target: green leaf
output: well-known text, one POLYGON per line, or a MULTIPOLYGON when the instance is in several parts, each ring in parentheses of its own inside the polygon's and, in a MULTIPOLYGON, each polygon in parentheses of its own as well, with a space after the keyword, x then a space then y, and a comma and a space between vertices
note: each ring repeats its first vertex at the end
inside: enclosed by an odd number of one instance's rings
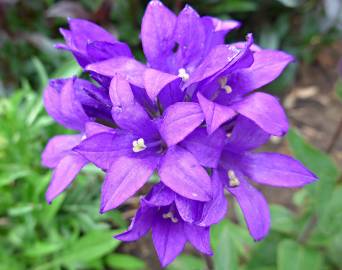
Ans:
POLYGON ((57 257, 57 259, 39 267, 38 269, 49 269, 53 266, 62 265, 67 266, 71 266, 77 263, 85 263, 100 258, 114 250, 121 242, 112 237, 117 231, 101 230, 95 230, 87 234, 66 246, 62 253, 57 257))
POLYGON ((331 198, 334 187, 340 173, 338 169, 330 157, 326 154, 311 145, 304 140, 302 136, 300 136, 298 132, 292 129, 291 129, 288 134, 287 138, 289 145, 295 156, 298 159, 306 166, 317 175, 319 179, 318 181, 305 187, 307 188, 318 213, 322 210, 329 200, 331 198))
POLYGON ((106 262, 109 266, 114 268, 117 269, 131 269, 133 270, 146 269, 145 262, 140 259, 130 255, 122 254, 112 254, 114 255, 109 255, 106 260, 106 262))
POLYGON ((317 251, 308 249, 302 246, 291 240, 284 240, 279 243, 277 251, 277 269, 280 270, 319 270, 323 269, 323 258, 321 254, 317 251))
POLYGON ((37 72, 39 79, 40 87, 40 91, 42 91, 46 86, 48 82, 48 75, 44 66, 39 59, 35 57, 32 61, 35 68, 37 72))
POLYGON ((180 255, 180 256, 176 258, 176 260, 166 269, 169 270, 185 270, 183 269, 190 270, 201 270, 205 269, 205 265, 204 261, 200 258, 194 256, 186 255, 180 255))
POLYGON ((295 231, 295 224, 293 220, 293 213, 289 210, 283 206, 274 204, 270 206, 272 225, 271 229, 282 233, 287 233, 289 234, 295 231))
POLYGON ((55 252, 59 250, 63 247, 63 243, 59 242, 60 243, 39 242, 32 245, 30 245, 30 247, 24 250, 24 252, 25 256, 30 257, 39 257, 47 255, 55 252))
POLYGON ((214 226, 213 228, 211 240, 212 240, 212 245, 214 252, 213 260, 214 264, 214 270, 233 270, 238 269, 238 252, 234 244, 232 237, 234 233, 230 229, 229 220, 224 220, 219 224, 214 226))

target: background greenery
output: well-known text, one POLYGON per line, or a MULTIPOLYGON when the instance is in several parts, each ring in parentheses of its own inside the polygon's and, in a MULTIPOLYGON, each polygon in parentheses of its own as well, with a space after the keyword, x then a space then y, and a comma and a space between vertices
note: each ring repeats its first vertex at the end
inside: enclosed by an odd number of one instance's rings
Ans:
MULTIPOLYGON (((117 211, 102 215, 98 213, 99 195, 102 173, 93 167, 87 167, 71 188, 50 205, 45 202, 44 193, 50 178, 50 172, 40 166, 40 155, 48 139, 57 134, 67 133, 68 131, 54 123, 42 106, 41 94, 49 78, 72 76, 81 72, 69 54, 53 50, 53 44, 60 39, 57 27, 66 26, 66 16, 88 18, 106 27, 133 48, 136 57, 143 59, 139 37, 140 20, 147 1, 129 0, 106 1, 98 0, 65 1, 43 0, 27 1, 23 0, 0 0, 0 270, 38 269, 159 269, 151 243, 149 239, 131 244, 124 244, 112 238, 113 234, 126 228, 137 204, 135 199, 117 211)), ((230 200, 230 217, 212 229, 212 244, 216 254, 211 258, 201 257, 190 248, 167 269, 174 270, 202 270, 207 269, 226 270, 298 270, 342 269, 342 195, 341 172, 329 154, 322 151, 307 142, 297 130, 292 129, 286 139, 284 152, 290 151, 320 177, 320 181, 303 189, 291 191, 292 196, 278 204, 271 204, 272 228, 270 235, 261 243, 254 243, 249 235, 238 207, 230 200)), ((296 85, 299 72, 304 65, 314 66, 321 51, 340 40, 342 35, 342 3, 338 0, 315 1, 283 0, 274 1, 268 0, 202 0, 188 2, 203 15, 210 15, 226 18, 232 17, 243 22, 243 27, 229 36, 228 41, 244 38, 246 32, 253 32, 258 43, 263 47, 284 49, 294 54, 299 61, 286 70, 285 74, 268 88, 281 97, 285 97, 290 89, 296 85)), ((164 1, 168 6, 178 12, 184 5, 184 1, 164 1)), ((340 79, 336 84, 336 92, 342 97, 342 84, 340 79)))

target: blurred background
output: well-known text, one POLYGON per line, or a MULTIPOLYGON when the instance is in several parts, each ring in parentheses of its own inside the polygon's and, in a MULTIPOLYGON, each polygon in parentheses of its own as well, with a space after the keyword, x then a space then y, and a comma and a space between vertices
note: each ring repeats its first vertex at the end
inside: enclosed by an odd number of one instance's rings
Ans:
MULTIPOLYGON (((61 39, 57 28, 66 26, 66 17, 77 17, 91 20, 105 27, 123 41, 129 43, 138 59, 143 60, 139 34, 141 20, 147 1, 129 0, 86 0, 76 1, 34 0, 0 0, 0 270, 99 269, 160 269, 149 236, 136 243, 121 243, 113 239, 112 235, 126 228, 138 205, 138 199, 133 199, 116 211, 102 215, 98 214, 100 186, 103 174, 94 167, 86 167, 72 187, 49 206, 44 200, 44 193, 50 178, 50 172, 40 166, 40 155, 48 139, 54 135, 71 132, 53 122, 43 108, 41 94, 49 78, 74 76, 82 72, 68 53, 55 50, 52 45, 61 39)), ((212 243, 215 253, 213 257, 202 257, 190 247, 167 269, 172 270, 274 270, 325 270, 342 269, 342 134, 342 0, 194 0, 188 2, 202 15, 210 15, 224 19, 233 18, 243 23, 242 28, 228 35, 227 42, 242 40, 248 32, 252 32, 258 44, 265 48, 282 49, 296 56, 297 61, 289 67, 279 79, 263 89, 281 98, 293 127, 285 139, 273 138, 266 149, 294 155, 319 176, 320 181, 303 189, 282 190, 273 188, 261 188, 271 205, 272 229, 265 241, 256 243, 250 238, 239 209, 229 197, 230 209, 228 218, 212 229, 212 243)), ((177 13, 184 5, 185 0, 163 1, 177 13)))

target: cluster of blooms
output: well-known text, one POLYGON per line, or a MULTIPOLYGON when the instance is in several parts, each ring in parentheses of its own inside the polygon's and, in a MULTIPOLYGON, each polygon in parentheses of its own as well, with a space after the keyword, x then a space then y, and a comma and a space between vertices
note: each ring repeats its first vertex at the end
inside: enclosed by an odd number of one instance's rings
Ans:
POLYGON ((143 236, 151 229, 153 242, 162 265, 168 265, 182 250, 188 241, 198 250, 211 255, 209 227, 225 217, 227 209, 226 191, 236 199, 242 210, 251 236, 258 241, 267 235, 270 224, 270 215, 266 199, 248 181, 279 187, 300 187, 313 181, 317 178, 299 162, 282 154, 258 152, 253 151, 267 142, 271 135, 282 136, 288 131, 287 117, 277 99, 269 94, 253 91, 274 80, 293 59, 290 55, 280 51, 262 49, 253 43, 252 34, 247 35, 246 41, 227 45, 224 41, 226 34, 241 24, 232 20, 224 21, 207 16, 201 17, 190 6, 186 6, 177 16, 158 1, 154 0, 149 3, 142 22, 141 39, 147 63, 143 64, 134 59, 129 47, 98 26, 88 21, 77 19, 69 19, 70 30, 61 29, 67 44, 58 44, 57 48, 70 51, 91 79, 87 81, 79 78, 57 79, 51 80, 44 94, 44 102, 47 112, 59 123, 67 128, 79 131, 78 135, 61 135, 51 138, 42 156, 43 165, 53 169, 52 179, 45 198, 50 202, 71 184, 75 177, 86 164, 93 163, 106 173, 101 194, 101 214, 119 206, 132 196, 157 172, 160 180, 147 195, 141 198, 140 206, 128 230, 116 237, 123 241, 134 241, 143 236))

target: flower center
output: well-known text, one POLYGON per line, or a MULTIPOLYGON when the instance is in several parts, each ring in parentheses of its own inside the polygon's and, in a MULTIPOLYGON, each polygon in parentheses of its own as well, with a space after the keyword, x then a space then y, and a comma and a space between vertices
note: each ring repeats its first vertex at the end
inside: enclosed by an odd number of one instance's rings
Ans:
POLYGON ((182 78, 182 79, 184 82, 188 80, 190 75, 189 75, 185 69, 184 68, 180 68, 178 71, 178 77, 182 78))
POLYGON ((132 143, 133 147, 132 149, 134 153, 140 152, 146 149, 148 147, 145 144, 144 139, 142 138, 137 139, 139 140, 134 140, 132 143))
POLYGON ((228 170, 227 175, 228 173, 229 182, 229 186, 232 187, 236 187, 240 185, 240 181, 239 180, 236 176, 234 171, 232 170, 228 170))
POLYGON ((161 216, 165 219, 166 219, 170 218, 173 223, 178 223, 178 218, 175 217, 173 212, 171 211, 167 212, 169 213, 165 213, 161 216))
POLYGON ((219 79, 220 87, 225 90, 227 94, 230 94, 232 91, 231 85, 230 87, 227 83, 227 77, 222 77, 219 79))

